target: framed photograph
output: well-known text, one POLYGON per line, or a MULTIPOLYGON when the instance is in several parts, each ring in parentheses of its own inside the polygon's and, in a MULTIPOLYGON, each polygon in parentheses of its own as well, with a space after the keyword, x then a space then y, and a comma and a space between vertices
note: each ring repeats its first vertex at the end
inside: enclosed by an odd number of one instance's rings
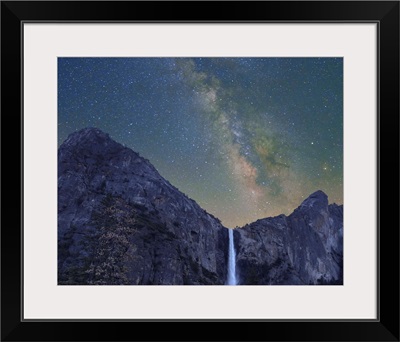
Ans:
POLYGON ((2 155, 1 338, 6 341, 89 340, 113 341, 134 340, 399 341, 399 242, 398 199, 399 117, 399 5, 398 1, 230 2, 34 2, 2 1, 2 155), (201 326, 190 338, 173 324, 230 323, 216 338, 201 326))

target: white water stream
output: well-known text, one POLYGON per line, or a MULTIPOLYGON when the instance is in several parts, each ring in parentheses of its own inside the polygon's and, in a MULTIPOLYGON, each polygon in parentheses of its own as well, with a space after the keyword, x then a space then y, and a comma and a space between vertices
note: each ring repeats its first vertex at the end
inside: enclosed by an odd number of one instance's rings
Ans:
POLYGON ((237 285, 236 272, 236 257, 234 245, 233 233, 233 229, 229 229, 229 251, 228 270, 227 285, 237 285))

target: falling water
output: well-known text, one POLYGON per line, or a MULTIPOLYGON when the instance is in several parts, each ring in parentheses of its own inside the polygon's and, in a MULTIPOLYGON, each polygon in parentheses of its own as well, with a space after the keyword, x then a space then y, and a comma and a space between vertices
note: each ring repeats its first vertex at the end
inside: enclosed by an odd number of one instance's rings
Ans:
POLYGON ((233 233, 233 229, 229 229, 229 255, 228 268, 228 272, 227 285, 237 285, 236 274, 236 260, 234 244, 233 233))

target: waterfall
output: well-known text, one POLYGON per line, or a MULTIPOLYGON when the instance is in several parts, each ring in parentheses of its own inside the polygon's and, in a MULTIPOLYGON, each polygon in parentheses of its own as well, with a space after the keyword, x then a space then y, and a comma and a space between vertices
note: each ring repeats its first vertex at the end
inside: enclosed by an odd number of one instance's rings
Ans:
POLYGON ((228 268, 227 285, 237 285, 236 272, 236 258, 234 244, 233 233, 233 229, 229 229, 229 255, 228 268))

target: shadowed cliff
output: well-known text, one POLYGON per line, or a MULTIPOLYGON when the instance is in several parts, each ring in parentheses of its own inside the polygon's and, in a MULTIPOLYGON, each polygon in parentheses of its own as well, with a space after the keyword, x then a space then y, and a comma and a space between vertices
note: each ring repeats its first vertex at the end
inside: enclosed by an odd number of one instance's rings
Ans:
POLYGON ((276 217, 259 220, 240 229, 236 229, 234 234, 237 251, 237 263, 239 283, 255 285, 260 284, 290 285, 329 284, 343 284, 343 207, 335 204, 328 205, 328 198, 321 190, 310 195, 290 216, 281 215, 276 217))
MULTIPOLYGON (((214 217, 163 178, 147 159, 111 139, 106 133, 94 128, 87 128, 70 135, 60 147, 58 153, 58 283, 66 285, 94 284, 103 285, 224 285, 227 277, 228 230, 214 217)), ((320 190, 308 197, 291 215, 262 219, 234 231, 236 255, 236 267, 239 284, 293 284, 342 284, 343 277, 343 206, 329 205, 327 196, 320 190)))
POLYGON ((59 284, 223 284, 226 277, 226 266, 228 238, 227 229, 220 224, 219 220, 207 213, 194 202, 164 179, 149 162, 130 149, 112 140, 108 135, 97 129, 87 128, 70 135, 59 148, 58 163, 58 273, 59 284))

